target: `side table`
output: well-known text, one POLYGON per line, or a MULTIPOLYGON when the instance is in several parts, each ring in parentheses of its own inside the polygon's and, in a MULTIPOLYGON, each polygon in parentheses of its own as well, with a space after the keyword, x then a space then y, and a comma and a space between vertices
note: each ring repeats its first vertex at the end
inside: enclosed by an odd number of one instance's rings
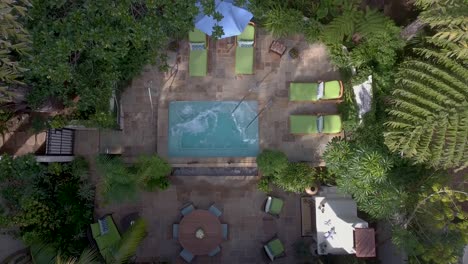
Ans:
POLYGON ((275 41, 272 42, 269 49, 270 52, 273 52, 281 56, 279 57, 283 57, 282 56, 285 52, 287 48, 285 45, 280 42, 275 40, 275 41))

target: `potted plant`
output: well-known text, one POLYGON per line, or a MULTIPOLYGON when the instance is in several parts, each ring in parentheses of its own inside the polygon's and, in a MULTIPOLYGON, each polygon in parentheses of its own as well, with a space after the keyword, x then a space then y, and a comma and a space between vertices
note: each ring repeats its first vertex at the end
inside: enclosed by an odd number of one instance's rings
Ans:
POLYGON ((297 48, 295 47, 294 47, 290 49, 289 52, 289 56, 293 59, 295 59, 299 57, 299 52, 297 48))
POLYGON ((177 52, 179 49, 179 41, 175 40, 173 41, 171 41, 168 46, 168 50, 170 51, 177 52))

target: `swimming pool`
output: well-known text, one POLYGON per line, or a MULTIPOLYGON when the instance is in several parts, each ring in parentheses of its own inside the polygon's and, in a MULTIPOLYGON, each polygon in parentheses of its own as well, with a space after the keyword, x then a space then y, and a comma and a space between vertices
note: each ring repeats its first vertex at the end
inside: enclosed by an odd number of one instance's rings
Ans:
POLYGON ((256 101, 243 101, 240 105, 238 101, 175 101, 170 103, 169 107, 168 148, 168 153, 170 157, 252 157, 257 156, 259 150, 258 131, 258 119, 255 118, 258 112, 258 106, 256 101))

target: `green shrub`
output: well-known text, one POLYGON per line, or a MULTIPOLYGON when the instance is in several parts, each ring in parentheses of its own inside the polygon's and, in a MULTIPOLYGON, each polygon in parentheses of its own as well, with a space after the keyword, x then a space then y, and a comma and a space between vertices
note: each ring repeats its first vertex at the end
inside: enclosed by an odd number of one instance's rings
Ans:
POLYGON ((270 176, 274 176, 282 173, 286 169, 288 165, 288 161, 287 157, 284 153, 280 151, 270 150, 267 149, 258 155, 257 160, 257 164, 260 171, 263 175, 270 176))
POLYGON ((283 37, 298 33, 301 31, 303 22, 303 15, 300 11, 293 9, 285 8, 279 5, 274 5, 266 14, 264 25, 268 31, 269 31, 276 37, 283 37))
POLYGON ((168 188, 170 184, 167 177, 171 173, 172 169, 170 165, 163 159, 158 156, 154 155, 152 156, 141 156, 135 165, 136 173, 140 183, 145 190, 152 191, 159 189, 163 190, 168 188))
POLYGON ((79 195, 79 191, 90 186, 89 179, 79 172, 87 171, 87 164, 81 157, 70 163, 51 163, 47 166, 37 163, 33 156, 23 156, 14 159, 4 155, 0 163, 0 170, 2 174, 1 196, 6 203, 6 209, 3 215, 2 225, 13 227, 19 227, 21 237, 28 245, 38 243, 50 243, 56 245, 64 255, 76 255, 88 245, 85 238, 86 230, 92 221, 94 202, 92 189, 88 190, 87 199, 79 195))
POLYGON ((102 193, 107 202, 115 202, 134 201, 137 196, 137 177, 129 169, 124 163, 121 158, 117 157, 110 157, 105 155, 101 155, 96 158, 96 162, 98 170, 103 177, 102 193))
MULTIPOLYGON (((190 1, 183 0, 165 1, 118 1, 111 4, 106 0, 87 0, 74 2, 66 1, 44 1, 34 0, 28 13, 29 27, 34 45, 31 56, 25 59, 26 66, 31 70, 26 73, 27 80, 34 88, 29 95, 28 102, 36 106, 51 97, 64 101, 67 106, 75 105, 74 99, 79 98, 76 104, 77 110, 88 115, 108 110, 109 102, 113 91, 126 81, 131 79, 140 72, 144 65, 153 63, 165 53, 163 48, 172 36, 186 36, 193 27, 193 20, 199 9, 190 1)), ((161 60, 162 66, 167 62, 161 60)))
POLYGON ((289 192, 300 193, 304 192, 305 188, 309 187, 315 183, 316 179, 315 177, 316 173, 315 169, 304 163, 289 163, 286 169, 281 174, 277 174, 273 179, 273 183, 285 191, 289 192))
POLYGON ((260 180, 257 185, 258 190, 263 191, 261 192, 267 193, 271 192, 271 188, 270 185, 271 181, 271 177, 265 176, 263 176, 260 180))

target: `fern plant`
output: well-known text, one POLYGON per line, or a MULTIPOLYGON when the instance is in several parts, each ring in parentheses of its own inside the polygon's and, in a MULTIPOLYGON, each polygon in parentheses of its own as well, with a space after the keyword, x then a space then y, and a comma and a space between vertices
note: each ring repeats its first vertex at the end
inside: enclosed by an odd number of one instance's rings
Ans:
POLYGON ((385 134, 385 142, 389 149, 412 159, 417 163, 429 163, 432 167, 449 168, 467 167, 468 163, 468 89, 466 83, 468 76, 468 70, 463 64, 456 60, 445 56, 445 51, 426 48, 418 48, 414 50, 417 56, 401 64, 397 77, 397 88, 393 93, 393 106, 389 111, 390 121, 386 122, 387 130, 385 134))
POLYGON ((428 24, 432 29, 436 30, 436 33, 430 37, 429 41, 439 46, 443 47, 447 56, 457 58, 457 59, 468 60, 468 21, 467 17, 468 11, 468 2, 464 0, 454 0, 450 1, 442 0, 417 0, 414 4, 423 10, 419 16, 419 19, 428 24))
POLYGON ((303 20, 303 16, 301 11, 293 9, 283 7, 277 3, 266 13, 265 18, 264 26, 276 37, 283 37, 300 32, 302 28, 303 20))

